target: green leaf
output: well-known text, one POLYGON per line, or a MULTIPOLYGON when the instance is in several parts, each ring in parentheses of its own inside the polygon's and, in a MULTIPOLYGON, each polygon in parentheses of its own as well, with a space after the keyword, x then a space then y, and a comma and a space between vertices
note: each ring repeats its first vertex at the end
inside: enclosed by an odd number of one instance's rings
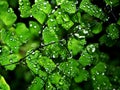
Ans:
POLYGON ((56 0, 57 5, 61 5, 65 0, 56 0))
POLYGON ((43 24, 45 21, 47 17, 47 15, 40 9, 39 5, 35 4, 31 7, 33 8, 31 9, 33 17, 41 24, 43 24))
POLYGON ((94 90, 99 90, 97 89, 102 90, 112 90, 112 86, 107 76, 103 75, 97 75, 94 77, 93 75, 92 79, 93 77, 93 84, 94 90))
POLYGON ((38 1, 34 3, 37 4, 41 11, 42 10, 44 13, 49 14, 50 14, 52 9, 51 7, 51 3, 50 5, 48 1, 41 0, 43 1, 38 0, 38 1))
POLYGON ((53 73, 53 74, 49 76, 50 82, 53 84, 58 84, 61 78, 61 75, 58 73, 53 73))
POLYGON ((102 62, 99 62, 96 66, 91 69, 91 73, 94 75, 97 75, 105 73, 106 69, 106 64, 102 62))
POLYGON ((84 46, 86 43, 85 39, 78 40, 74 38, 70 38, 68 42, 68 49, 73 52, 71 53, 74 55, 76 55, 83 50, 84 46))
POLYGON ((48 78, 48 73, 44 71, 40 70, 38 72, 39 77, 44 80, 47 80, 48 78))
POLYGON ((76 76, 76 75, 79 71, 78 67, 79 63, 75 60, 73 59, 69 59, 68 62, 64 62, 60 63, 59 68, 60 72, 61 71, 66 75, 70 77, 72 77, 76 76))
POLYGON ((11 31, 5 33, 7 34, 4 40, 2 41, 4 42, 10 47, 12 51, 17 53, 17 51, 18 53, 21 45, 20 39, 16 36, 14 32, 9 32, 11 31))
POLYGON ((119 0, 105 0, 105 1, 107 5, 114 6, 114 7, 119 5, 119 0))
POLYGON ((21 42, 26 43, 26 41, 27 41, 31 38, 30 35, 30 31, 29 30, 24 23, 17 23, 16 28, 16 34, 20 39, 21 42))
POLYGON ((39 77, 35 77, 33 81, 32 82, 32 83, 28 89, 29 90, 43 90, 44 85, 44 81, 39 77))
POLYGON ((1 10, 0 8, 0 14, 3 12, 8 10, 9 4, 8 5, 7 1, 3 0, 1 1, 0 2, 0 6, 1 10))
POLYGON ((57 26, 57 22, 55 18, 53 17, 55 16, 50 16, 47 22, 48 27, 53 27, 57 26))
POLYGON ((26 18, 30 16, 31 14, 30 9, 31 9, 29 0, 19 0, 19 5, 20 15, 22 18, 26 18))
MULTIPOLYGON (((0 59, 0 61, 1 65, 5 65, 3 66, 8 70, 14 70, 16 68, 16 64, 14 64, 12 63, 18 62, 20 58, 19 59, 18 55, 15 54, 11 54, 6 56, 6 54, 3 54, 0 59)), ((4 53, 4 52, 3 51, 3 53, 4 53)))
POLYGON ((7 2, 3 1, 0 3, 1 10, 0 8, 0 18, 4 23, 6 26, 10 26, 16 21, 17 17, 14 12, 12 8, 8 8, 8 6, 7 2), (4 6, 3 7, 3 5, 4 5, 4 6))
MULTIPOLYGON (((106 46, 111 47, 116 44, 117 40, 114 39, 113 41, 112 38, 107 36, 105 33, 103 36, 101 36, 99 40, 101 45, 105 44, 106 46)), ((112 35, 113 35, 113 34, 112 33, 112 35)))
POLYGON ((46 85, 45 90, 56 90, 56 89, 52 84, 49 79, 48 82, 47 80, 45 87, 46 85))
POLYGON ((56 28, 54 27, 46 27, 43 31, 43 39, 45 44, 47 44, 53 42, 58 42, 58 37, 55 31, 56 28))
POLYGON ((64 27, 67 31, 68 30, 75 24, 71 21, 69 21, 62 24, 63 29, 64 27))
POLYGON ((102 30, 102 24, 103 23, 100 22, 96 23, 96 24, 92 29, 92 33, 97 34, 99 34, 102 30))
POLYGON ((10 90, 10 87, 6 82, 3 76, 0 75, 0 90, 10 90))
POLYGON ((61 54, 61 49, 58 44, 59 43, 55 43, 50 45, 49 45, 45 47, 43 53, 47 56, 51 58, 55 58, 59 57, 60 52, 61 54))
POLYGON ((55 63, 52 61, 53 60, 47 57, 43 56, 41 57, 40 57, 38 61, 39 65, 43 67, 46 71, 46 72, 51 73, 56 67, 55 63))
POLYGON ((66 1, 68 0, 64 1, 61 5, 61 9, 62 9, 69 13, 75 13, 76 11, 76 7, 75 2, 71 1, 66 1))
POLYGON ((92 63, 93 56, 89 54, 86 50, 84 50, 81 55, 79 59, 79 63, 83 65, 84 66, 86 66, 92 63))
POLYGON ((32 36, 32 37, 37 36, 39 36, 39 32, 40 32, 42 27, 35 21, 29 21, 29 29, 32 36))
POLYGON ((30 52, 28 50, 27 55, 29 55, 26 59, 26 63, 27 63, 28 68, 30 69, 33 73, 38 74, 41 73, 39 71, 40 70, 40 67, 38 63, 38 58, 39 58, 39 56, 41 56, 40 52, 36 50, 35 52, 30 52), (31 53, 31 54, 30 53, 31 53), (30 54, 30 55, 29 54, 30 54))
POLYGON ((70 79, 65 76, 61 77, 61 78, 59 82, 59 85, 57 85, 57 89, 62 90, 69 90, 70 84, 70 79))
POLYGON ((105 18, 105 15, 102 10, 102 9, 97 7, 97 6, 92 4, 90 1, 91 0, 82 0, 82 2, 80 4, 80 9, 84 10, 84 11, 92 16, 94 16, 102 20, 106 19, 105 18))
POLYGON ((81 21, 81 14, 82 13, 78 12, 72 16, 72 21, 76 23, 80 23, 81 21))
POLYGON ((87 81, 89 75, 88 71, 84 70, 81 69, 78 74, 79 75, 76 75, 74 79, 76 83, 81 83, 79 82, 87 81))
POLYGON ((119 31, 118 26, 114 23, 110 24, 107 28, 106 31, 108 35, 106 35, 112 39, 112 40, 120 38, 119 37, 119 31))

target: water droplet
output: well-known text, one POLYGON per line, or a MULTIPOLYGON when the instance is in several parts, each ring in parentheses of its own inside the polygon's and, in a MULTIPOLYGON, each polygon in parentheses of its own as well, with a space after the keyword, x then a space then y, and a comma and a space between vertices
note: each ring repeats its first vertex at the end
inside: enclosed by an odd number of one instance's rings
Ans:
POLYGON ((51 57, 56 58, 56 56, 54 55, 51 57))
POLYGON ((78 0, 74 3, 77 4, 78 4, 78 0))
POLYGON ((91 78, 94 80, 95 80, 95 78, 91 78))
POLYGON ((35 54, 35 52, 32 52, 32 54, 35 54))
POLYGON ((59 8, 57 7, 59 6, 55 6, 55 9, 59 8))
POLYGON ((37 26, 34 26, 34 28, 37 28, 37 26))
POLYGON ((12 63, 13 61, 11 58, 9 62, 12 63))
POLYGON ((61 14, 61 12, 58 12, 58 14, 61 14))
POLYGON ((102 73, 102 75, 105 75, 105 73, 102 73))
POLYGON ((97 87, 98 90, 101 88, 99 87, 97 87))
POLYGON ((30 17, 33 17, 31 14, 30 17))
POLYGON ((55 11, 55 9, 53 9, 52 12, 53 14, 55 11))
POLYGON ((88 31, 84 29, 83 28, 83 33, 86 34, 88 34, 88 31))

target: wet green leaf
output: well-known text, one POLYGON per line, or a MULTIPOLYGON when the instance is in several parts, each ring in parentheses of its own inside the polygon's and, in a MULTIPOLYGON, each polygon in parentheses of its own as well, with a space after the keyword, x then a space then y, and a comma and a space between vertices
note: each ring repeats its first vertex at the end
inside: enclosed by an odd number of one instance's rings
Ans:
POLYGON ((108 35, 106 35, 112 39, 112 40, 120 38, 119 37, 119 30, 117 25, 113 23, 108 26, 106 31, 108 35))
POLYGON ((53 60, 47 57, 43 56, 41 57, 40 57, 38 61, 39 65, 43 67, 46 71, 46 72, 51 73, 56 67, 55 63, 52 61, 53 60))
POLYGON ((39 77, 35 77, 33 81, 32 82, 32 83, 28 89, 29 90, 43 90, 44 85, 44 81, 39 77))
POLYGON ((43 35, 44 43, 47 44, 53 42, 58 42, 58 37, 55 31, 56 28, 52 27, 46 27, 43 31, 43 35))
POLYGON ((16 28, 16 34, 20 39, 20 41, 24 43, 31 38, 30 35, 30 31, 29 30, 24 23, 17 23, 16 28))
POLYGON ((30 16, 31 14, 30 9, 31 9, 29 0, 19 0, 19 5, 20 15, 22 18, 26 18, 30 16))
POLYGON ((75 24, 71 21, 69 21, 62 24, 63 29, 64 27, 67 31, 68 30, 75 24))
POLYGON ((105 63, 101 62, 99 62, 96 66, 91 69, 91 73, 94 75, 96 75, 100 74, 105 73, 107 67, 106 67, 105 63))
POLYGON ((49 76, 49 78, 52 84, 58 84, 61 78, 61 75, 58 73, 53 73, 53 74, 49 76))
POLYGON ((32 11, 31 9, 33 17, 41 24, 43 24, 45 21, 47 17, 47 15, 40 9, 39 5, 35 4, 32 6, 32 11))
POLYGON ((84 70, 81 69, 78 74, 79 75, 76 75, 74 79, 76 83, 81 83, 79 82, 87 81, 87 79, 89 75, 88 71, 84 70))
POLYGON ((101 19, 102 20, 106 19, 105 18, 105 15, 101 8, 99 8, 95 5, 94 5, 89 1, 91 0, 82 0, 82 2, 80 4, 80 9, 84 10, 85 12, 91 15, 101 19))
POLYGON ((32 37, 37 36, 39 36, 39 32, 41 31, 41 25, 35 21, 29 21, 29 29, 32 36, 32 37))
POLYGON ((79 63, 83 65, 84 66, 86 66, 92 63, 93 57, 93 56, 89 54, 86 50, 84 50, 81 55, 79 59, 79 63))
POLYGON ((64 1, 61 5, 61 8, 67 12, 70 13, 75 13, 76 11, 76 7, 75 2, 71 1, 66 1, 68 0, 64 1))
POLYGON ((69 48, 70 52, 71 50, 73 55, 77 55, 79 53, 83 50, 84 46, 86 43, 85 39, 82 39, 78 40, 74 38, 70 38, 68 42, 68 50, 69 48))
POLYGON ((74 77, 79 71, 78 66, 79 65, 77 61, 73 59, 69 59, 68 62, 64 62, 60 63, 59 67, 60 71, 61 71, 66 75, 70 77, 74 77))

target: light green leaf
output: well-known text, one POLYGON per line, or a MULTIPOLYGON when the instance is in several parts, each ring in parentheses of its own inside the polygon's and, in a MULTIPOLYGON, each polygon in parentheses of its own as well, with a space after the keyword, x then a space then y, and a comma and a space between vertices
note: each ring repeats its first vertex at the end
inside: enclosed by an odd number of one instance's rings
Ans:
POLYGON ((41 77, 35 77, 33 81, 32 82, 32 83, 28 89, 29 90, 43 90, 44 85, 44 81, 41 79, 39 78, 41 77))
POLYGON ((65 0, 56 0, 57 5, 61 5, 65 0))
POLYGON ((76 55, 83 50, 84 46, 86 43, 85 39, 78 40, 74 38, 70 38, 68 42, 68 49, 73 52, 71 53, 74 55, 76 55))
POLYGON ((45 44, 47 44, 53 42, 58 42, 58 37, 55 31, 56 28, 52 27, 46 27, 43 31, 43 39, 45 44))
POLYGON ((51 13, 52 8, 51 7, 51 3, 50 5, 48 1, 39 1, 41 0, 38 1, 34 4, 37 4, 40 9, 41 10, 45 13, 47 14, 51 13))
POLYGON ((31 9, 29 0, 19 0, 19 4, 20 16, 23 18, 29 17, 31 14, 30 9, 31 9))
POLYGON ((71 21, 69 21, 62 24, 63 29, 64 27, 67 31, 68 30, 75 24, 71 21))
POLYGON ((52 61, 53 60, 47 57, 43 56, 41 57, 40 57, 38 61, 39 65, 43 67, 46 71, 47 73, 51 73, 56 67, 55 63, 52 61))
POLYGON ((66 1, 68 0, 64 1, 61 5, 61 8, 67 12, 70 13, 75 13, 76 11, 76 7, 75 2, 71 1, 66 1))
POLYGON ((53 17, 55 16, 50 16, 47 22, 48 27, 53 27, 57 26, 57 22, 55 18, 53 17))
MULTIPOLYGON (((12 63, 18 62, 20 58, 19 57, 19 56, 15 54, 11 54, 6 56, 6 54, 3 54, 0 59, 0 61, 1 65, 5 65, 3 66, 8 70, 14 70, 16 68, 16 64, 14 64, 12 63)), ((4 53, 4 52, 3 51, 3 53, 4 53)))
POLYGON ((43 24, 45 21, 47 17, 47 15, 40 9, 39 5, 35 4, 32 6, 32 11, 31 9, 33 17, 41 24, 43 24))
POLYGON ((79 75, 76 75, 74 79, 76 83, 81 83, 79 82, 87 81, 87 79, 89 75, 88 71, 84 70, 81 69, 78 74, 79 75))
POLYGON ((10 26, 16 21, 17 17, 14 12, 12 8, 8 8, 8 3, 5 1, 1 1, 0 4, 0 9, 1 7, 0 12, 0 18, 4 23, 6 26, 10 26))
POLYGON ((32 36, 33 37, 35 36, 39 36, 39 32, 41 31, 41 26, 39 25, 40 24, 34 21, 29 21, 29 29, 32 36))
POLYGON ((53 73, 53 74, 49 76, 50 82, 53 84, 58 84, 61 78, 61 75, 58 73, 53 73))
POLYGON ((76 75, 79 71, 78 67, 79 63, 75 60, 73 59, 69 59, 68 62, 64 62, 60 63, 59 68, 60 72, 61 71, 66 75, 70 77, 72 77, 76 76, 76 75))
POLYGON ((30 35, 30 31, 29 30, 24 23, 17 23, 16 28, 16 34, 20 39, 21 42, 26 43, 26 41, 27 41, 31 38, 30 35))
POLYGON ((0 75, 0 90, 10 90, 10 87, 6 82, 3 76, 0 75))
POLYGON ((89 54, 86 50, 84 50, 81 55, 79 59, 79 63, 83 65, 84 66, 86 66, 92 63, 93 56, 89 54))

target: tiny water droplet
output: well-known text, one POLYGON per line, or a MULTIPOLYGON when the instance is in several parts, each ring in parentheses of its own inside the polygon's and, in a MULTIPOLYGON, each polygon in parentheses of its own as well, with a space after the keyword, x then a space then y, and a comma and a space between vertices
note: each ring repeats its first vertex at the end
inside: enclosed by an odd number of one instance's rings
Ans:
POLYGON ((12 63, 13 61, 11 58, 9 62, 12 63))
POLYGON ((37 28, 37 26, 34 26, 34 28, 37 28))

